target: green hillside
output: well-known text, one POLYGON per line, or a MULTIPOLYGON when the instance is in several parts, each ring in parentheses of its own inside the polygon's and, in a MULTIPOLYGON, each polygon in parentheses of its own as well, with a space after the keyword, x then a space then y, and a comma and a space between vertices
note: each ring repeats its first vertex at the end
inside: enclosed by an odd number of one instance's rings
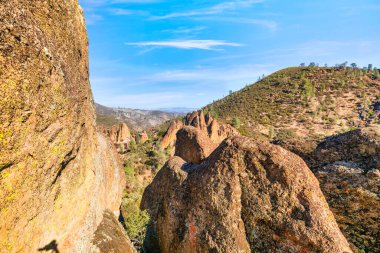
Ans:
POLYGON ((283 140, 296 137, 314 139, 366 125, 379 123, 380 97, 380 82, 378 70, 370 71, 359 69, 346 68, 292 67, 276 72, 265 78, 205 107, 204 111, 209 111, 220 120, 233 125, 245 136, 257 136, 257 132, 268 138, 283 140))

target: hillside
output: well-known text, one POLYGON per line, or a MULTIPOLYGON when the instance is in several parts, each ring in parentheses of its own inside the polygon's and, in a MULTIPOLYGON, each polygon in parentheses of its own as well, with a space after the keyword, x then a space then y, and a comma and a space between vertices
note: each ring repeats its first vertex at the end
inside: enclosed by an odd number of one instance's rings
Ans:
POLYGON ((378 73, 365 71, 360 69, 342 68, 298 67, 292 67, 277 72, 224 98, 205 107, 205 110, 210 112, 222 121, 232 124, 244 135, 251 136, 258 132, 271 139, 277 139, 284 140, 297 137, 302 138, 316 139, 362 126, 379 123, 380 101, 380 81, 378 77, 378 73))
POLYGON ((175 113, 159 111, 147 110, 132 109, 126 108, 113 108, 107 107, 96 103, 96 107, 97 123, 99 125, 110 126, 115 125, 121 122, 125 122, 136 131, 141 131, 149 128, 153 128, 182 114, 179 113, 175 113))

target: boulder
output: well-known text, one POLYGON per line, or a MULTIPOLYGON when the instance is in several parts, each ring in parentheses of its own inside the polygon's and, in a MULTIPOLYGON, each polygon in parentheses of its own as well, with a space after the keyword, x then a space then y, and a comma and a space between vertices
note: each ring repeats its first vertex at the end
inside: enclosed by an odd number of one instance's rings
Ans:
POLYGON ((376 170, 367 171, 361 165, 351 162, 344 162, 340 161, 318 168, 316 175, 320 183, 321 188, 338 223, 342 231, 351 244, 352 248, 356 252, 380 252, 379 224, 378 219, 380 216, 380 177, 373 176, 376 170))
POLYGON ((177 139, 175 149, 175 156, 181 157, 183 159, 187 162, 195 164, 198 164, 210 155, 214 151, 218 144, 213 143, 204 132, 199 129, 191 126, 186 126, 178 131, 176 139, 177 139))
POLYGON ((0 2, 0 88, 1 92, 0 107, 0 253, 49 251, 62 252, 91 252, 94 233, 102 220, 104 211, 108 210, 118 217, 122 194, 125 187, 125 177, 117 155, 108 141, 95 130, 94 106, 88 77, 88 43, 85 23, 82 11, 76 0, 59 1, 53 0, 37 1, 12 0, 0 2))
POLYGON ((126 237, 125 231, 117 219, 114 215, 112 211, 106 210, 103 214, 103 219, 97 228, 94 235, 92 242, 94 246, 92 250, 93 252, 104 253, 138 253, 134 248, 130 246, 131 242, 127 236, 126 237))
POLYGON ((183 127, 183 123, 179 120, 173 120, 170 124, 168 129, 161 141, 161 148, 165 149, 169 147, 174 147, 175 145, 176 139, 176 135, 179 130, 183 127))
POLYGON ((314 168, 340 161, 348 161, 361 164, 363 168, 367 170, 376 169, 380 169, 380 125, 375 125, 367 128, 363 128, 330 137, 318 145, 314 152, 311 153, 310 158, 310 165, 314 168))
POLYGON ((179 157, 172 157, 158 173, 151 185, 144 191, 141 208, 149 211, 152 220, 146 246, 148 252, 232 252, 352 252, 347 241, 340 231, 336 222, 319 187, 318 181, 302 159, 296 155, 278 146, 262 141, 254 141, 250 139, 237 136, 226 140, 206 159, 199 165, 191 165, 179 157))

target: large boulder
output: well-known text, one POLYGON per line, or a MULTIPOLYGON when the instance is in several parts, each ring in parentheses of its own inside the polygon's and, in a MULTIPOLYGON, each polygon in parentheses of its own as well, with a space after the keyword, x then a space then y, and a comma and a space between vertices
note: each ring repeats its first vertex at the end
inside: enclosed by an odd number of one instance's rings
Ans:
POLYGON ((314 152, 311 153, 310 158, 310 165, 314 168, 340 161, 348 161, 360 164, 365 170, 380 169, 380 125, 375 125, 371 127, 363 128, 330 137, 318 145, 314 152))
POLYGON ((161 146, 164 150, 165 149, 169 147, 174 147, 175 145, 176 139, 176 135, 179 130, 183 127, 183 125, 182 121, 178 120, 173 120, 170 124, 168 129, 161 141, 161 146))
POLYGON ((94 106, 88 77, 88 40, 82 10, 76 0, 59 1, 55 0, 38 1, 16 0, 7 0, 0 3, 0 88, 1 92, 0 107, 0 253, 25 252, 33 252, 51 250, 63 252, 91 252, 97 248, 92 241, 95 231, 103 219, 103 212, 108 209, 117 217, 125 184, 125 178, 116 153, 112 149, 112 145, 100 134, 95 131, 94 106))
POLYGON ((344 162, 340 161, 322 167, 317 170, 316 175, 320 183, 321 188, 326 197, 330 207, 333 212, 342 231, 349 241, 356 252, 380 252, 380 230, 379 226, 380 208, 380 174, 378 170, 373 170, 367 171, 358 164, 350 162, 344 162))
POLYGON ((176 139, 177 139, 175 149, 175 155, 182 158, 187 162, 195 164, 198 164, 210 155, 216 148, 217 144, 212 142, 204 132, 199 129, 190 126, 186 126, 178 131, 176 139))
POLYGON ((340 231, 320 189, 318 181, 302 159, 296 155, 278 146, 242 137, 234 137, 224 141, 210 156, 199 165, 192 165, 177 157, 171 158, 160 171, 152 183, 145 190, 142 201, 142 208, 148 210, 152 219, 146 245, 148 252, 306 252, 352 252, 347 241, 340 231))

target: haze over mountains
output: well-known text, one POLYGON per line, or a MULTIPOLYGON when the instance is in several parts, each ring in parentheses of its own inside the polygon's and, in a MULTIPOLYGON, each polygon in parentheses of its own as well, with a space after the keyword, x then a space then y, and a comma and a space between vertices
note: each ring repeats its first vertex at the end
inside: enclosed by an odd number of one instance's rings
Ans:
POLYGON ((104 106, 99 104, 95 104, 96 106, 97 121, 99 125, 111 126, 123 122, 127 123, 131 127, 136 131, 140 131, 146 129, 155 127, 167 121, 177 117, 185 115, 187 112, 182 110, 185 108, 178 108, 178 110, 171 111, 169 108, 167 111, 162 110, 145 110, 125 108, 112 108, 104 106))

